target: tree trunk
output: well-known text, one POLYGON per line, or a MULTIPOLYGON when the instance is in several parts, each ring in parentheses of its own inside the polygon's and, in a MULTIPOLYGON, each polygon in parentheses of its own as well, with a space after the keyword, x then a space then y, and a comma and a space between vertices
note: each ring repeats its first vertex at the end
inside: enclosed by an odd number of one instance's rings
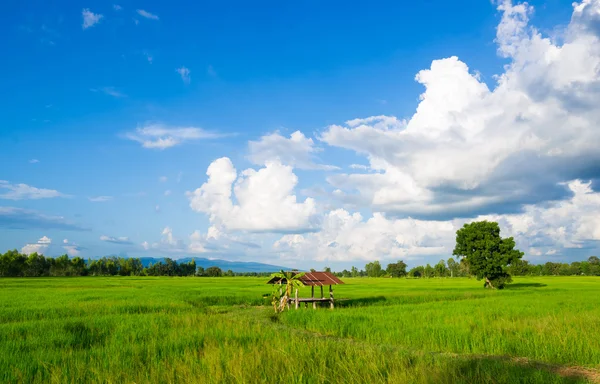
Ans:
POLYGON ((295 291, 295 309, 297 310, 299 308, 298 295, 298 288, 296 288, 295 291))
POLYGON ((334 296, 331 284, 329 287, 330 301, 330 309, 334 309, 334 296))

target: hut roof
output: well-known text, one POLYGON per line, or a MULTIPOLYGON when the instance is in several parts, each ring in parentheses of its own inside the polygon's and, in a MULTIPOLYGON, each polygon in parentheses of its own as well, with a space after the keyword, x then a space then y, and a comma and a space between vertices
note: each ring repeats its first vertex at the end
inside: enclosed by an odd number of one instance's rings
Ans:
MULTIPOLYGON (((306 272, 300 279, 304 285, 309 286, 318 286, 333 285, 344 284, 344 282, 330 272, 306 272)), ((287 279, 283 279, 276 277, 272 277, 266 284, 274 284, 285 283, 287 279)))

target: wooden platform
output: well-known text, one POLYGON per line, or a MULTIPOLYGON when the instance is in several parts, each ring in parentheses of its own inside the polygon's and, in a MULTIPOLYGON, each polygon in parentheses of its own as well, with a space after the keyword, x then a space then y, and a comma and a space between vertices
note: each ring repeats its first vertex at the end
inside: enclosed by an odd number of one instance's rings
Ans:
MULTIPOLYGON (((309 302, 328 302, 332 300, 329 298, 299 298, 297 299, 298 301, 299 303, 304 302, 308 303, 309 302)), ((296 299, 294 298, 293 298, 288 299, 292 302, 295 302, 296 299)))

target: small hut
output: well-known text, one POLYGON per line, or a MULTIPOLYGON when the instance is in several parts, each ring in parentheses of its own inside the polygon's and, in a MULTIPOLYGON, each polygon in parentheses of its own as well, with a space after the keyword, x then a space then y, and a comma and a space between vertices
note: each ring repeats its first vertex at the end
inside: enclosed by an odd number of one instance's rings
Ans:
MULTIPOLYGON (((304 302, 307 307, 308 303, 312 303, 313 309, 316 309, 316 302, 329 302, 332 310, 334 307, 334 295, 332 287, 333 285, 344 284, 341 280, 330 272, 306 272, 299 280, 306 286, 311 286, 311 298, 298 298, 298 289, 295 290, 295 297, 290 299, 290 301, 295 303, 295 308, 298 309, 300 303, 304 302), (329 285, 329 298, 325 298, 323 286, 329 285), (321 298, 315 298, 315 286, 320 287, 321 298)), ((272 277, 266 284, 287 284, 286 278, 272 277)))

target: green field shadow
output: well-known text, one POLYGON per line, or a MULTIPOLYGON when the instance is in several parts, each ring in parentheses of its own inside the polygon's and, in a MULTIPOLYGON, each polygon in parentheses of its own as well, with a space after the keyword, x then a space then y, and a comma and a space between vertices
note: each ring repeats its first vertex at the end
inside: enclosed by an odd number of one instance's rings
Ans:
POLYGON ((385 296, 376 296, 374 297, 357 298, 351 299, 339 299, 334 302, 337 307, 361 307, 381 304, 387 300, 385 296))
POLYGON ((567 383, 571 384, 578 383, 588 383, 595 382, 584 371, 533 362, 517 361, 508 357, 481 357, 477 356, 471 358, 463 357, 452 359, 444 364, 444 369, 432 371, 433 375, 426 380, 427 383, 567 383))
POLYGON ((536 288, 540 288, 547 287, 547 284, 539 283, 510 283, 512 284, 507 284, 504 289, 523 289, 536 288))

